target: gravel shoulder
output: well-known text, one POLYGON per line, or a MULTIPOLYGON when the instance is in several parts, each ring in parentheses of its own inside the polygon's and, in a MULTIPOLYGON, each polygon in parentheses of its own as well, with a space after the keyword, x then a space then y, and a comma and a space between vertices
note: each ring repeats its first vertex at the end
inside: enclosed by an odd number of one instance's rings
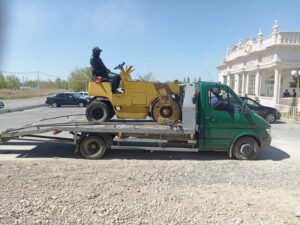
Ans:
POLYGON ((0 198, 0 224, 217 224, 300 224, 300 166, 296 163, 267 161, 243 162, 233 160, 204 161, 198 160, 175 160, 177 153, 170 153, 170 160, 158 160, 146 155, 144 160, 131 159, 122 159, 122 154, 117 152, 114 154, 121 154, 119 159, 107 158, 95 161, 89 161, 81 159, 22 159, 15 161, 0 161, 0 183, 1 187, 0 198))
MULTIPOLYGON (((74 153, 74 145, 50 142, 42 143, 30 140, 26 142, 14 141, 0 145, 0 224, 164 224, 272 224, 300 224, 300 144, 298 136, 300 129, 300 124, 284 123, 272 124, 272 147, 262 152, 258 159, 254 161, 241 161, 228 159, 227 153, 215 152, 185 153, 173 152, 161 152, 145 153, 141 151, 111 151, 101 160, 91 161, 82 159, 79 155, 74 153)), ((17 127, 34 122, 42 118, 70 114, 82 113, 83 109, 69 107, 54 109, 47 107, 29 110, 25 113, 17 112, 0 115, 1 123, 0 131, 12 127, 17 127)))

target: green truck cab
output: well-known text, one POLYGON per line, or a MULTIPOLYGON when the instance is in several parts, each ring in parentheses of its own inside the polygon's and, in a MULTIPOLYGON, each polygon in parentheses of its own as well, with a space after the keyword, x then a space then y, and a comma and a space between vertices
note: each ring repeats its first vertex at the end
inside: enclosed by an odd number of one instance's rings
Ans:
POLYGON ((270 134, 271 128, 270 124, 247 107, 247 106, 231 88, 224 84, 212 82, 202 82, 197 85, 198 91, 197 104, 198 146, 200 151, 217 150, 224 151, 228 151, 230 157, 234 156, 238 159, 255 159, 261 150, 270 146, 271 140, 270 134))

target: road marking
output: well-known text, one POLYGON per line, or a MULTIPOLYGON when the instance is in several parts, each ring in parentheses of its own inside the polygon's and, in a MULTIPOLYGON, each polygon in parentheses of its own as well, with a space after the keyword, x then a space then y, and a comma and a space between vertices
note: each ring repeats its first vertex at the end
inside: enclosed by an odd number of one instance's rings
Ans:
POLYGON ((24 158, 25 157, 29 154, 25 153, 28 152, 32 150, 38 146, 36 145, 0 145, 0 160, 9 160, 16 159, 21 156, 24 158))
POLYGON ((21 150, 27 151, 31 150, 37 147, 37 145, 0 145, 0 154, 2 150, 3 151, 14 151, 12 150, 21 151, 19 150, 23 151, 21 150))

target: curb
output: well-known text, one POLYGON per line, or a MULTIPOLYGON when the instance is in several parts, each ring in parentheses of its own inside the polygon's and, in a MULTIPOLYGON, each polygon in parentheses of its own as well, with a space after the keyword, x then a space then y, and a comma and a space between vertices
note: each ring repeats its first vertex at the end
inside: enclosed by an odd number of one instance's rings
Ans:
POLYGON ((38 104, 36 105, 27 106, 12 108, 9 109, 5 108, 0 110, 0 114, 8 113, 13 112, 22 111, 26 110, 40 107, 45 106, 47 105, 45 104, 38 104))

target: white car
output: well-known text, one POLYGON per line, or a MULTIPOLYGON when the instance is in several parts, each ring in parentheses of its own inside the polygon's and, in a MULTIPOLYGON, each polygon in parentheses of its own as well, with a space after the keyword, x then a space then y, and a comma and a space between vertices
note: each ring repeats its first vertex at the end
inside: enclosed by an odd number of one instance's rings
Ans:
POLYGON ((81 96, 79 97, 86 99, 88 102, 90 99, 90 95, 89 97, 88 92, 79 92, 77 93, 81 96))

